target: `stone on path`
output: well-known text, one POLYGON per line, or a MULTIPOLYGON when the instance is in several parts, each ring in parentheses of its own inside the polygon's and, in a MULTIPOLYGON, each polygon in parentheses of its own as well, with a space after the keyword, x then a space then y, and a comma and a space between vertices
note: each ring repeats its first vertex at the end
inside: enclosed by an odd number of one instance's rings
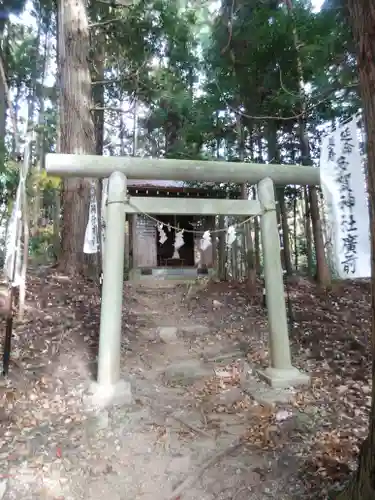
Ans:
POLYGON ((210 330, 207 326, 199 324, 192 324, 194 325, 190 325, 180 326, 179 329, 182 333, 191 336, 195 335, 198 336, 202 336, 210 334, 210 330))
POLYGON ((191 384, 197 379, 213 375, 213 370, 208 368, 202 364, 199 360, 187 360, 185 361, 180 361, 172 364, 168 366, 164 373, 164 378, 166 382, 174 383, 191 384))
POLYGON ((173 457, 168 465, 167 472, 170 474, 179 474, 184 473, 186 474, 189 470, 191 466, 191 458, 190 454, 186 455, 183 455, 175 457, 173 457))
POLYGON ((244 394, 241 388, 235 387, 226 390, 223 392, 214 396, 212 399, 212 405, 220 405, 230 407, 244 398, 244 394))
POLYGON ((163 342, 167 344, 169 343, 173 343, 178 341, 177 332, 177 328, 172 326, 162 326, 157 328, 157 335, 159 339, 163 342))

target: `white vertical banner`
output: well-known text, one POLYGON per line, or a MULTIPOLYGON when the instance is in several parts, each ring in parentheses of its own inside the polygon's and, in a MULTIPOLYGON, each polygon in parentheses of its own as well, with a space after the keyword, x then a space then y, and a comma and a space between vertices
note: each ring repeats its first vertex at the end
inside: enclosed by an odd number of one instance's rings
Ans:
POLYGON ((104 261, 105 243, 106 232, 107 216, 108 189, 108 182, 109 182, 108 178, 102 179, 102 186, 101 209, 101 243, 102 257, 102 261, 104 261))
POLYGON ((86 228, 85 235, 83 252, 86 254, 96 254, 99 250, 99 241, 98 212, 96 192, 95 184, 93 183, 90 189, 90 194, 89 215, 88 222, 86 228))
POLYGON ((21 239, 22 217, 22 207, 21 203, 22 187, 21 181, 17 189, 15 202, 12 209, 12 213, 8 224, 5 249, 5 259, 4 266, 5 274, 8 280, 15 287, 19 287, 21 280, 21 239))
POLYGON ((354 117, 349 123, 341 126, 334 132, 324 138, 322 142, 320 161, 321 180, 328 223, 333 263, 340 278, 345 279, 371 277, 371 260, 368 199, 364 174, 362 166, 356 119, 354 117))

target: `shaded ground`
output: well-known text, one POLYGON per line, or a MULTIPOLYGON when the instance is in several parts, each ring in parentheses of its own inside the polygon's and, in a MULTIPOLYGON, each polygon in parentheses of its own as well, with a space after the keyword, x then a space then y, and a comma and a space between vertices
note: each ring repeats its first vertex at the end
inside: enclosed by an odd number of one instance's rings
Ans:
POLYGON ((211 284, 204 288, 188 290, 186 285, 156 287, 150 283, 125 287, 122 357, 123 377, 132 381, 134 392, 134 405, 103 411, 92 410, 85 404, 88 385, 95 369, 98 335, 99 307, 98 291, 94 285, 75 282, 44 267, 30 276, 27 319, 16 326, 10 378, 0 384, 0 500, 46 499, 98 500, 106 496, 114 500, 190 500, 245 500, 325 498, 327 489, 344 478, 354 466, 359 443, 366 433, 371 394, 368 340, 370 328, 370 289, 367 283, 341 284, 328 294, 303 279, 289 286, 296 321, 291 332, 294 364, 312 373, 312 387, 299 391, 290 390, 290 404, 260 406, 245 391, 243 373, 267 363, 267 323, 259 298, 248 297, 245 285, 211 284), (157 330, 163 326, 175 326, 177 331, 157 330))

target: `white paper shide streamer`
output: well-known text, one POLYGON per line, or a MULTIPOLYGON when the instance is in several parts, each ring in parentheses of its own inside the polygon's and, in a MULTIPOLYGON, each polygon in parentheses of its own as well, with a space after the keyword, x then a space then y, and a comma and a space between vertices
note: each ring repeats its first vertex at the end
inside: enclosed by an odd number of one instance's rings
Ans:
POLYGON ((180 230, 182 231, 177 231, 175 235, 174 248, 174 252, 172 258, 175 259, 179 259, 180 257, 178 250, 184 245, 184 238, 183 236, 184 230, 180 230))
POLYGON ((158 223, 157 226, 157 228, 159 236, 159 242, 162 246, 168 239, 168 238, 164 229, 164 224, 162 223, 158 223))
POLYGON ((96 193, 95 186, 93 183, 90 189, 90 195, 89 216, 88 223, 86 228, 83 252, 86 254, 96 254, 99 250, 99 234, 98 215, 98 211, 96 193))
POLYGON ((233 225, 232 225, 228 227, 226 235, 226 244, 228 248, 232 248, 231 247, 236 239, 236 227, 233 225))
POLYGON ((200 247, 202 251, 206 251, 212 244, 210 230, 209 232, 208 230, 204 232, 200 241, 200 247))
POLYGON ((355 278, 362 278, 371 276, 369 221, 368 201, 357 131, 356 119, 354 118, 347 124, 343 125, 323 139, 320 161, 321 180, 325 203, 325 210, 328 220, 328 232, 327 239, 330 244, 331 258, 336 271, 340 278, 344 279, 355 278))

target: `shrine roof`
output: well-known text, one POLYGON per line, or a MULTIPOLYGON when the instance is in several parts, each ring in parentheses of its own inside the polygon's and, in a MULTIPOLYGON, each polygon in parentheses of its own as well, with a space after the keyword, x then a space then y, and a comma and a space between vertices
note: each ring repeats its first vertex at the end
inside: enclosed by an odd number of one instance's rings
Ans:
POLYGON ((226 193, 225 189, 221 189, 214 183, 205 183, 201 186, 191 186, 189 183, 181 181, 165 180, 153 180, 129 179, 127 183, 128 189, 133 193, 139 194, 143 192, 146 194, 153 194, 162 195, 165 193, 172 193, 201 196, 214 197, 225 197, 226 193))
POLYGON ((133 187, 152 188, 152 187, 159 188, 180 188, 187 187, 187 183, 182 181, 164 180, 146 180, 130 179, 126 182, 129 187, 133 187))

